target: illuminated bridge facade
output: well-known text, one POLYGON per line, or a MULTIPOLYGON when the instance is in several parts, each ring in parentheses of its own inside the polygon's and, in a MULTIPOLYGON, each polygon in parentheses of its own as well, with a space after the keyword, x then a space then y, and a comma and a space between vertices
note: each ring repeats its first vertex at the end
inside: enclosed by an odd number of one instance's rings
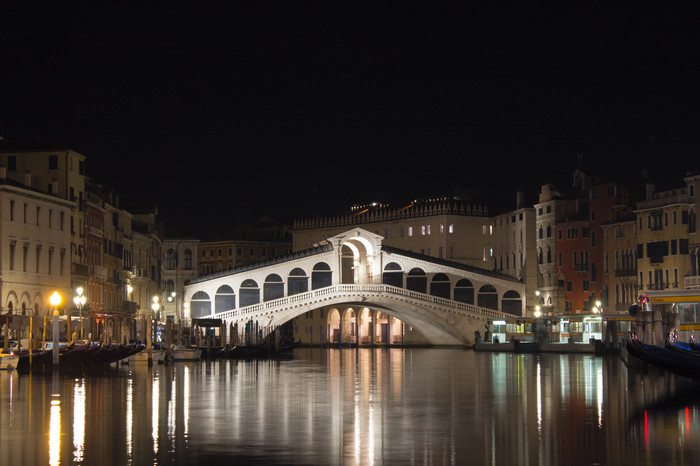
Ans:
POLYGON ((244 328, 267 333, 293 320, 294 336, 309 344, 325 343, 392 344, 471 345, 474 341, 475 331, 483 332, 489 320, 523 315, 525 308, 525 285, 512 277, 453 262, 413 253, 382 245, 383 237, 360 228, 355 228, 327 239, 309 249, 286 256, 197 278, 185 287, 185 301, 189 307, 189 317, 194 319, 209 318, 221 320, 239 336, 244 328))

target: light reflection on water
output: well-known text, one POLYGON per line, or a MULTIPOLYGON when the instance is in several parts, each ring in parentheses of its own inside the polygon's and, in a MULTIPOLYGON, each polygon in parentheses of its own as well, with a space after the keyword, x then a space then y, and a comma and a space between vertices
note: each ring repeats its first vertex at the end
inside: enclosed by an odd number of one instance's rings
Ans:
POLYGON ((700 397, 697 383, 658 371, 629 368, 618 358, 570 354, 539 354, 481 353, 456 349, 301 349, 296 349, 293 358, 277 360, 180 362, 163 366, 122 366, 98 372, 19 375, 15 372, 0 371, 0 464, 197 464, 209 461, 226 461, 230 463, 379 465, 386 464, 665 464, 700 464, 700 397))

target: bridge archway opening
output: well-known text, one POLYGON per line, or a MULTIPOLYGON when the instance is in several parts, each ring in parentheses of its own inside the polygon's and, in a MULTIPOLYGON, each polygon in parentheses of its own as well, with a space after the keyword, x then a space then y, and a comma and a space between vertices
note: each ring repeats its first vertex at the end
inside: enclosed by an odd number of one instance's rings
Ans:
POLYGON ((202 291, 197 291, 192 297, 190 301, 190 314, 191 318, 198 318, 206 316, 211 315, 211 300, 208 294, 202 291))
POLYGON ((498 294, 496 289, 491 285, 483 285, 479 290, 477 301, 477 306, 484 307, 489 309, 498 310, 498 294))
POLYGON ((362 236, 353 236, 344 241, 340 247, 341 261, 341 283, 346 284, 360 284, 371 283, 373 274, 373 258, 375 253, 374 248, 371 242, 362 236))

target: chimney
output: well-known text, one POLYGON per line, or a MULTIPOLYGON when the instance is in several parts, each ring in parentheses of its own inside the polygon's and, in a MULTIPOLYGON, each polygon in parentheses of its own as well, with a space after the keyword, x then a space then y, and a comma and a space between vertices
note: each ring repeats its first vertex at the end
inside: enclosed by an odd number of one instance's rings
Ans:
POLYGON ((25 171, 24 179, 25 177, 24 183, 26 187, 31 188, 32 186, 32 179, 31 172, 27 171, 26 173, 25 171))
POLYGON ((516 193, 516 210, 523 208, 524 192, 521 190, 517 190, 516 193))

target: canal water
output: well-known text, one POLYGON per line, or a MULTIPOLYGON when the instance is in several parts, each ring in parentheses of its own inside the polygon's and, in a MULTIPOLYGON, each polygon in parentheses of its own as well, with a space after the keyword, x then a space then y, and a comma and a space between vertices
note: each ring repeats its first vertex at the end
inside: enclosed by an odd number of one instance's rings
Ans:
POLYGON ((91 372, 62 371, 46 374, 19 374, 14 371, 0 371, 0 465, 290 464, 297 465, 700 465, 700 392, 698 383, 654 369, 629 367, 617 356, 491 353, 459 349, 338 349, 296 348, 293 356, 275 360, 178 362, 165 365, 124 365, 91 372))

